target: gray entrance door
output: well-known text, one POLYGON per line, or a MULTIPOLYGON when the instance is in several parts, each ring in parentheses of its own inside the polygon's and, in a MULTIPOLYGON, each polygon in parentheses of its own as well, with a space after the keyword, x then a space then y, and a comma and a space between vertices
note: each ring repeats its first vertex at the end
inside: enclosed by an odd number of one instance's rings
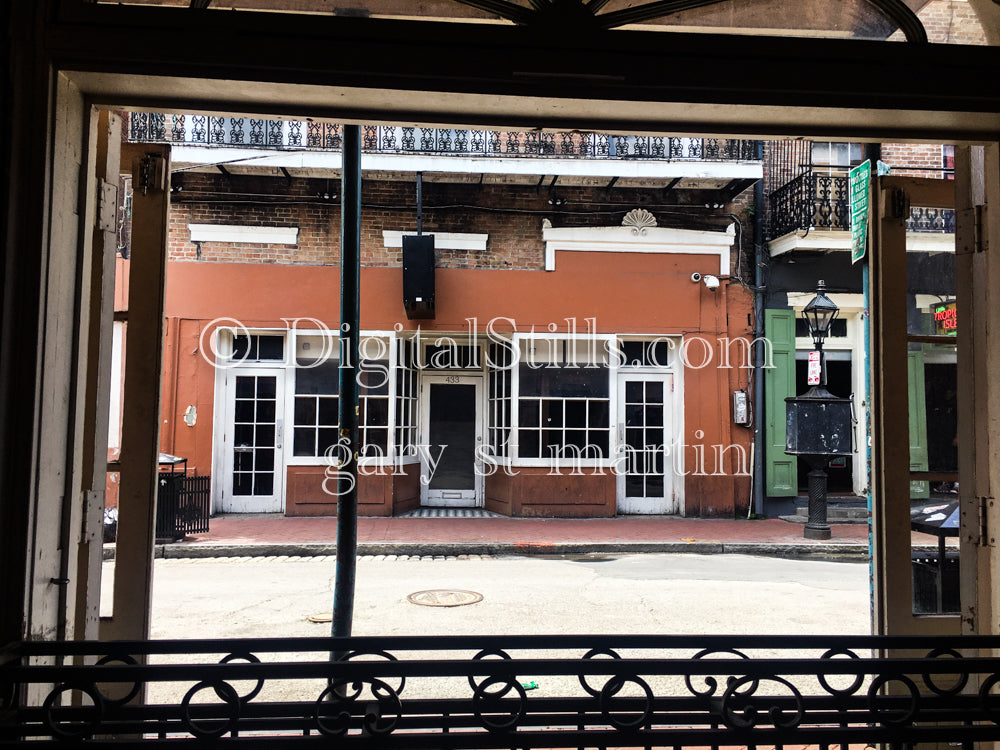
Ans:
POLYGON ((425 377, 422 389, 423 422, 421 494, 422 506, 478 506, 482 504, 483 479, 477 468, 476 450, 482 443, 482 378, 477 376, 444 375, 425 377))

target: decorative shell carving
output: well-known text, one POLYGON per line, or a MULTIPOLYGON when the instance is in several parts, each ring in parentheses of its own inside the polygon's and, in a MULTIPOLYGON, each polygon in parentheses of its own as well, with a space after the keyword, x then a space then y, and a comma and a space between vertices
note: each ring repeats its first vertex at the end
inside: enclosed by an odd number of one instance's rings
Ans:
POLYGON ((654 215, 648 210, 638 208, 630 211, 625 215, 622 221, 622 226, 631 227, 632 234, 638 236, 645 236, 647 233, 647 228, 657 226, 657 221, 654 215))

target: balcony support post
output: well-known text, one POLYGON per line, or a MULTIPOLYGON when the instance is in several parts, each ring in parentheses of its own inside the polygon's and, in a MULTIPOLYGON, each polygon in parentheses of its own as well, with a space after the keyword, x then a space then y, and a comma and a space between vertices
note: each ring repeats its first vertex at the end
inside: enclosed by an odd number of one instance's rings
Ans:
POLYGON ((360 336, 360 225, 361 203, 361 157, 360 128, 356 125, 344 125, 343 142, 342 194, 341 215, 341 342, 346 345, 341 348, 339 415, 340 430, 337 455, 337 501, 338 507, 332 637, 350 636, 352 631, 356 571, 358 480, 358 460, 360 445, 358 425, 358 383, 360 336))

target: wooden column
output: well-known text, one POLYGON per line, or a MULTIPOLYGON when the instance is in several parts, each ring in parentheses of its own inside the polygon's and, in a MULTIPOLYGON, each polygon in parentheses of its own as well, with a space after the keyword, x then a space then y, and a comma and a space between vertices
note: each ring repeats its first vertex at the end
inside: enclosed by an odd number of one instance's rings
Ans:
POLYGON ((90 141, 92 172, 88 192, 85 215, 86 226, 91 228, 88 278, 83 279, 86 286, 81 331, 84 373, 82 408, 83 446, 80 469, 82 502, 76 565, 75 595, 76 599, 74 634, 76 638, 96 639, 99 635, 100 590, 103 543, 103 515, 107 458, 114 292, 117 243, 117 215, 121 133, 120 116, 104 110, 92 116, 92 131, 90 141))
POLYGON ((122 166, 133 175, 133 214, 129 280, 128 316, 122 422, 119 510, 112 617, 101 622, 101 639, 145 639, 149 637, 158 459, 163 333, 163 307, 169 197, 169 147, 159 145, 127 146, 122 148, 122 166))

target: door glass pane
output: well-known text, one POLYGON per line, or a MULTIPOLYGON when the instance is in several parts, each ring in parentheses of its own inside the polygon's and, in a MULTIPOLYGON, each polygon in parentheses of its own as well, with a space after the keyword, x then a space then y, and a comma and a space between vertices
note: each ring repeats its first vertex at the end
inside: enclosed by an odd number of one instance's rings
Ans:
POLYGON ((969 325, 958 316, 954 235, 955 215, 953 210, 912 206, 906 231, 907 329, 911 337, 907 354, 907 378, 910 472, 932 472, 931 477, 910 481, 911 561, 914 612, 918 616, 959 612, 959 554, 958 409, 957 345, 952 343, 969 325), (914 338, 940 336, 939 341, 914 338))
POLYGON ((956 272, 954 234, 955 226, 955 210, 912 206, 906 225, 907 323, 908 333, 916 335, 957 335, 960 328, 956 307, 956 272))
POLYGON ((666 440, 664 424, 664 384, 661 380, 635 381, 630 380, 625 383, 626 402, 625 407, 625 449, 629 457, 626 465, 625 496, 633 498, 661 498, 665 496, 664 455, 666 440))
POLYGON ((445 384, 433 383, 429 385, 430 393, 429 416, 429 439, 432 457, 441 449, 440 459, 428 486, 432 489, 449 490, 475 490, 474 453, 476 430, 476 386, 471 384, 445 384))
MULTIPOLYGON (((233 442, 233 495, 273 495, 276 433, 276 393, 277 377, 270 375, 241 375, 236 378, 236 400, 234 413, 233 442), (248 395, 248 398, 240 398, 241 394, 248 395)), ((312 430, 294 433, 294 446, 297 452, 305 443, 312 443, 313 435, 312 430)))

